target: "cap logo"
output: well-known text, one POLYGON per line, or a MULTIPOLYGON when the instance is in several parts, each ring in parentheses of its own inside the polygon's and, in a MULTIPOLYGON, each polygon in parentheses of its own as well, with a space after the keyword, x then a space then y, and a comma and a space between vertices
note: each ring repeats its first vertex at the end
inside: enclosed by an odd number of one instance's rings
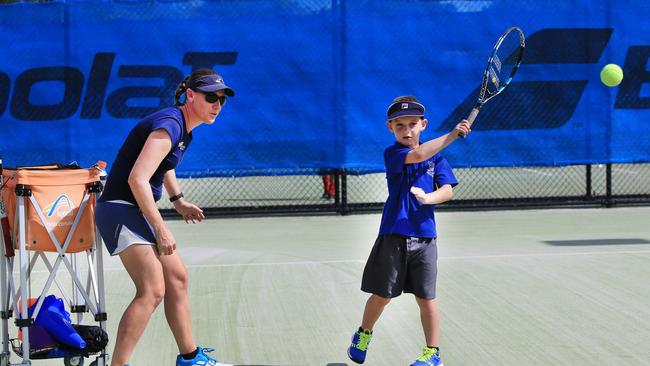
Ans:
POLYGON ((398 117, 407 116, 411 116, 420 117, 424 116, 425 109, 423 105, 418 102, 412 101, 398 101, 400 102, 395 102, 390 105, 387 111, 387 119, 390 120, 394 119, 398 117))

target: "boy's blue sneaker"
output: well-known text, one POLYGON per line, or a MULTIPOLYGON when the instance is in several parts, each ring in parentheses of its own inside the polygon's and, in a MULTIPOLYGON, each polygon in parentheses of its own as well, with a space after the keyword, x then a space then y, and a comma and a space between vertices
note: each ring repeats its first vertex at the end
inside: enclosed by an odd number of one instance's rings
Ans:
POLYGON ((418 358, 415 362, 410 365, 412 366, 444 366, 439 355, 437 350, 434 348, 425 347, 423 351, 423 355, 418 358))
POLYGON ((184 359, 181 355, 178 355, 176 361, 176 366, 232 366, 232 365, 221 363, 215 359, 205 354, 215 350, 211 348, 206 348, 198 347, 198 353, 193 359, 189 360, 184 359))
POLYGON ((352 338, 351 344, 348 349, 348 355, 351 360, 355 362, 360 364, 364 363, 369 342, 372 338, 372 332, 367 330, 362 330, 360 327, 357 332, 355 332, 352 338))

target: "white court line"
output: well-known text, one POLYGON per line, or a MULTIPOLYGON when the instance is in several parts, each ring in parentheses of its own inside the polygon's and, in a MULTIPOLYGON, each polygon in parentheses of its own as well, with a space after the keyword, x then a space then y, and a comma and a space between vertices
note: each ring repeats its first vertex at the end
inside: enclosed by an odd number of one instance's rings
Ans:
POLYGON ((489 255, 459 256, 440 257, 439 259, 450 259, 454 260, 459 259, 493 259, 506 258, 529 257, 543 257, 566 256, 595 255, 620 254, 650 254, 650 250, 641 250, 637 251, 604 251, 582 252, 560 253, 540 253, 518 254, 489 255))
MULTIPOLYGON (((471 260, 478 259, 492 259, 507 258, 530 257, 565 256, 594 255, 623 254, 650 254, 650 250, 640 250, 638 251, 606 251, 584 252, 560 253, 541 253, 519 254, 486 255, 454 256, 445 256, 439 257, 439 260, 460 260, 467 259, 471 260)), ((307 261, 279 262, 245 263, 235 264, 204 264, 186 265, 189 268, 231 267, 248 266, 264 266, 287 265, 329 264, 348 263, 365 263, 366 259, 352 259, 348 260, 307 261)))
MULTIPOLYGON (((518 254, 479 255, 453 256, 445 256, 439 257, 439 260, 465 260, 488 259, 518 258, 537 257, 553 257, 574 256, 597 255, 639 254, 650 254, 650 250, 639 250, 637 251, 603 251, 581 252, 559 253, 540 253, 518 254)), ((230 267, 269 266, 304 265, 325 264, 365 263, 367 259, 350 259, 348 260, 303 261, 268 262, 250 263, 236 263, 214 264, 186 264, 186 268, 207 268, 230 267)), ((124 271, 123 267, 114 267, 104 268, 104 272, 124 271)), ((50 273, 45 270, 35 270, 31 273, 50 273)))

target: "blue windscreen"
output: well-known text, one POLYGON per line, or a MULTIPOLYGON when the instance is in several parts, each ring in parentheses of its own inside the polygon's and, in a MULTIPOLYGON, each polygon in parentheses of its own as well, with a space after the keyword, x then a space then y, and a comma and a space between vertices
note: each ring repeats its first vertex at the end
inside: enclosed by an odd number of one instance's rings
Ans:
POLYGON ((142 117, 173 102, 174 91, 182 78, 198 67, 214 67, 237 92, 213 125, 202 125, 194 131, 194 140, 177 171, 179 176, 210 176, 233 170, 240 174, 291 174, 309 170, 343 168, 364 172, 383 171, 383 150, 395 140, 385 126, 385 112, 393 97, 415 94, 425 105, 428 124, 422 138, 427 140, 448 132, 475 104, 486 61, 496 40, 507 27, 517 25, 526 32, 527 44, 523 62, 511 86, 484 106, 468 139, 457 141, 443 153, 455 167, 515 166, 650 162, 650 21, 650 2, 631 0, 624 8, 607 1, 379 1, 269 0, 191 1, 83 0, 0 5, 0 151, 7 166, 76 161, 85 166, 103 159, 111 163, 130 129, 142 117), (600 69, 607 63, 620 64, 626 76, 618 87, 606 88, 599 80, 600 69))

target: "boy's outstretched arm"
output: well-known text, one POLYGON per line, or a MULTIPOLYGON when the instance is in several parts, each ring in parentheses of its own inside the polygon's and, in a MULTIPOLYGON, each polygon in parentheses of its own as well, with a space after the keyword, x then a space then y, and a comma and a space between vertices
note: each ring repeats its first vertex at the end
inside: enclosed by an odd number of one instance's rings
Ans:
POLYGON ((471 131, 469 123, 466 119, 459 122, 452 131, 435 139, 426 142, 420 145, 408 153, 405 160, 405 164, 417 163, 429 159, 453 142, 460 136, 467 136, 471 131))
POLYGON ((425 193, 421 188, 417 187, 411 187, 410 191, 418 200, 424 204, 429 204, 434 205, 449 201, 453 198, 453 187, 449 184, 443 184, 440 188, 433 192, 429 193, 425 193))

